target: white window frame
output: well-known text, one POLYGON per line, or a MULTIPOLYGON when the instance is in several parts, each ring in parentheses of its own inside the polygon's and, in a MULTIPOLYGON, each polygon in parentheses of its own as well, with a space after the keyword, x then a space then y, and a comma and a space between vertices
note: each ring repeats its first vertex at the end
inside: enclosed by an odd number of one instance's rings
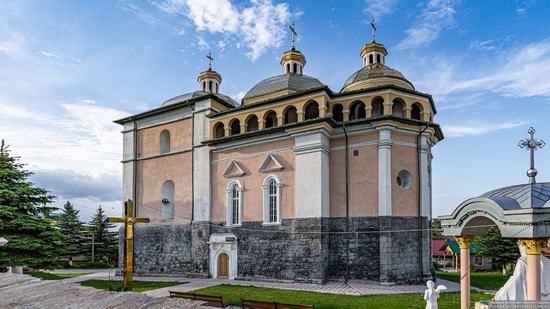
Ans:
POLYGON ((481 256, 474 255, 474 266, 480 267, 484 266, 485 262, 484 264, 484 258, 481 256), (480 262, 481 263, 476 262, 478 261, 478 257, 480 262))
POLYGON ((265 178, 262 186, 263 194, 263 225, 281 225, 281 189, 283 186, 283 184, 277 175, 271 175, 265 178), (270 222, 270 218, 269 205, 270 201, 269 190, 269 183, 272 179, 275 181, 275 185, 277 190, 276 194, 276 198, 277 220, 274 222, 270 222))
POLYGON ((226 187, 227 203, 227 211, 226 226, 238 227, 242 226, 242 218, 243 200, 243 196, 244 188, 240 181, 236 180, 232 180, 226 187), (239 220, 237 223, 233 222, 233 188, 235 188, 239 194, 238 199, 238 208, 239 212, 238 216, 239 220))

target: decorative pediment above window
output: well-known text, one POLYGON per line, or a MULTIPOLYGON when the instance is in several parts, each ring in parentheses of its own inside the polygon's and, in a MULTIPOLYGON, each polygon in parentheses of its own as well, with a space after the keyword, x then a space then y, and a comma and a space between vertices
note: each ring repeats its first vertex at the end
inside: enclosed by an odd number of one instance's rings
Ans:
POLYGON ((281 170, 285 167, 276 159, 275 155, 269 154, 268 155, 261 166, 259 170, 259 171, 263 173, 267 173, 281 170))
POLYGON ((223 175, 224 177, 228 178, 239 177, 245 175, 245 173, 244 171, 239 165, 236 161, 231 161, 231 162, 226 169, 223 175))

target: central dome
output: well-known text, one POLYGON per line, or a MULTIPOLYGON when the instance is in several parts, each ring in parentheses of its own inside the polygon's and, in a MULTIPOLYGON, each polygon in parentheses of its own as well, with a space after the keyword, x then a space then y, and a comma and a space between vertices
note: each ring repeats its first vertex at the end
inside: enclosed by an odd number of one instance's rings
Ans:
POLYGON ((405 78, 403 74, 396 70, 383 64, 373 64, 371 65, 366 65, 354 73, 347 79, 342 88, 341 92, 354 90, 384 85, 388 84, 392 84, 409 89, 414 90, 413 84, 405 78))
POLYGON ((243 98, 243 103, 249 103, 246 101, 257 101, 254 99, 258 99, 267 95, 273 95, 271 97, 286 95, 297 92, 322 87, 326 86, 316 78, 307 75, 299 74, 282 74, 265 79, 257 84, 249 90, 243 98))

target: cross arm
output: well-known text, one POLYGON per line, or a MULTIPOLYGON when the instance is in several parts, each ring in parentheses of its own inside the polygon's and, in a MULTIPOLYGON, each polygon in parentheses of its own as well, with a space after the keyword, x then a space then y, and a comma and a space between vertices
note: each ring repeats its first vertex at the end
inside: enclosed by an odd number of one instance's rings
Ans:
POLYGON ((125 218, 120 218, 108 217, 106 221, 110 223, 126 223, 127 221, 127 219, 125 218))
POLYGON ((135 218, 134 221, 136 223, 149 223, 150 221, 150 219, 148 218, 135 218))

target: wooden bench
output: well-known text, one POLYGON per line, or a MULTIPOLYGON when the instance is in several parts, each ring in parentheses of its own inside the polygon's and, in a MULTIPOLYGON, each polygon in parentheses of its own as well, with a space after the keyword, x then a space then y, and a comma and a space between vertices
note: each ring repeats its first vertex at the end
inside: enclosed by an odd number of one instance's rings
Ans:
POLYGON ((314 305, 293 304, 289 304, 276 302, 261 301, 249 300, 241 299, 242 305, 242 309, 315 309, 314 305))
POLYGON ((205 305, 216 307, 226 308, 231 304, 228 301, 224 302, 222 296, 218 296, 202 294, 183 292, 169 291, 170 295, 170 298, 181 298, 188 299, 196 301, 201 301, 206 302, 205 305))

